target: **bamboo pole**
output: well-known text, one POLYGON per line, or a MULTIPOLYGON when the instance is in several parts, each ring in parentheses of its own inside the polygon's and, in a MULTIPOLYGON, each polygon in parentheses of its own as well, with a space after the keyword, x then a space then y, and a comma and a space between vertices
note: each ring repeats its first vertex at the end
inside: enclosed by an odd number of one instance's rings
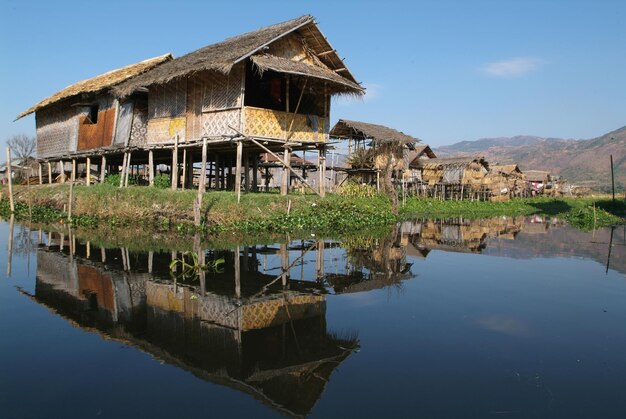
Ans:
POLYGON ((130 171, 131 163, 131 153, 130 150, 127 154, 126 167, 124 178, 124 187, 128 187, 130 171))
POLYGON ((76 178, 76 159, 72 159, 72 164, 71 177, 71 181, 72 183, 75 182, 76 178))
POLYGON ((240 275, 241 271, 240 254, 240 247, 236 246, 234 254, 234 258, 235 280, 235 293, 237 298, 241 298, 241 279, 240 275))
POLYGON ((320 179, 320 183, 319 187, 320 191, 319 194, 321 198, 325 197, 326 187, 326 151, 324 146, 320 151, 321 153, 321 158, 320 156, 321 162, 320 179))
POLYGON ((186 186, 187 168, 188 163, 187 158, 187 149, 185 148, 183 149, 183 153, 182 162, 183 160, 182 169, 182 181, 181 186, 182 190, 184 190, 186 186))
POLYGON ((237 143, 236 160, 235 187, 237 195, 237 202, 240 203, 241 191, 241 182, 242 160, 243 142, 239 140, 237 143))
POLYGON ((175 138, 174 148, 172 152, 171 178, 171 190, 177 190, 178 186, 178 144, 179 138, 177 134, 175 138))
POLYGON ((100 182, 101 184, 104 183, 106 175, 106 156, 103 155, 101 158, 100 177, 100 182))
POLYGON ((7 147, 6 150, 7 161, 6 165, 7 171, 9 196, 10 208, 12 214, 15 211, 14 204, 13 190, 12 183, 13 182, 12 175, 11 164, 12 166, 11 152, 10 147, 7 147))
POLYGON ((286 196, 289 191, 289 186, 290 174, 289 170, 290 166, 290 150, 288 146, 285 146, 283 156, 283 168, 281 180, 281 195, 286 196))
POLYGON ((52 167, 51 162, 47 162, 48 174, 48 184, 52 184, 52 167))
POLYGON ((612 153, 610 156, 611 171, 612 189, 612 200, 614 203, 615 199, 615 190, 614 173, 613 162, 612 153))
POLYGON ((148 153, 149 176, 149 186, 154 186, 154 166, 153 151, 151 148, 148 153))
POLYGON ((67 220, 70 221, 71 221, 72 213, 72 211, 73 191, 74 181, 70 182, 69 196, 68 199, 68 215, 67 220))
POLYGON ((207 139, 205 138, 203 139, 202 150, 202 155, 200 175, 199 182, 199 187, 198 189, 202 191, 204 193, 206 190, 206 177, 207 155, 207 139))
POLYGON ((43 183, 43 170, 41 162, 38 162, 38 175, 39 185, 42 185, 43 183))
POLYGON ((128 153, 124 152, 122 164, 122 170, 120 176, 120 182, 119 186, 121 189, 124 185, 124 181, 126 168, 127 157, 127 154, 128 153))
POLYGON ((90 186, 91 180, 91 158, 89 157, 87 157, 86 162, 86 186, 90 186))
POLYGON ((66 181, 66 178, 64 168, 64 164, 63 160, 60 160, 59 163, 59 168, 61 176, 61 182, 63 185, 66 181))
POLYGON ((10 216, 9 225, 9 233, 7 249, 7 277, 11 277, 12 265, 12 256, 13 242, 14 220, 14 216, 13 212, 10 216))

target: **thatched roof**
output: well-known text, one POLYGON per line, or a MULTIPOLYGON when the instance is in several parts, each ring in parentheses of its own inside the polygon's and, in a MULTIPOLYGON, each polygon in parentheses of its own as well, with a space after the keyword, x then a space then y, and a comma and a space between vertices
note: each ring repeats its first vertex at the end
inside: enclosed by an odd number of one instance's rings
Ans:
POLYGON ((451 158, 437 158, 431 159, 417 160, 416 167, 426 169, 435 170, 442 169, 446 167, 468 167, 473 164, 479 164, 488 167, 487 161, 482 157, 453 157, 451 158))
POLYGON ((421 140, 410 136, 391 128, 385 126, 363 122, 340 119, 330 132, 330 137, 361 139, 369 139, 379 144, 392 143, 409 144, 413 144, 421 140))
POLYGON ((527 181, 536 182, 538 181, 541 182, 549 180, 550 174, 548 171, 530 170, 525 170, 524 173, 527 181))
POLYGON ((491 171, 506 174, 520 174, 522 173, 517 164, 511 164, 507 165, 497 165, 491 166, 491 171))
POLYGON ((422 156, 426 156, 431 159, 436 158, 435 154, 429 146, 425 144, 415 145, 414 149, 409 152, 408 155, 409 166, 412 166, 414 161, 421 158, 422 156))
POLYGON ((251 57, 252 61, 261 72, 267 70, 273 70, 279 72, 312 77, 329 81, 343 87, 346 91, 355 93, 362 92, 363 88, 358 84, 343 77, 325 67, 310 65, 303 62, 299 62, 288 59, 266 54, 256 55, 251 57))
MULTIPOLYGON (((180 57, 141 76, 122 84, 115 91, 120 96, 126 96, 138 89, 143 88, 156 84, 163 84, 180 77, 207 70, 229 73, 234 65, 245 60, 255 54, 263 52, 270 44, 291 33, 297 32, 323 65, 328 66, 328 72, 338 72, 343 84, 358 92, 362 92, 362 89, 317 26, 312 16, 306 15, 301 17, 266 27, 234 37, 226 39, 225 41, 207 46, 180 57)), ((292 71, 296 68, 302 73, 309 75, 322 73, 319 69, 303 71, 297 63, 289 66, 292 71)), ((261 67, 265 66, 269 69, 271 60, 260 58, 257 65, 261 67)), ((287 64, 273 59, 271 64, 281 68, 288 68, 287 64)), ((326 78, 330 80, 330 76, 325 72, 326 78)))
POLYGON ((27 110, 19 114, 16 118, 16 120, 21 118, 40 109, 51 105, 64 99, 81 94, 97 92, 106 89, 110 88, 118 84, 143 73, 165 62, 172 60, 173 56, 170 53, 149 59, 108 72, 90 79, 80 81, 67 87, 62 90, 43 100, 27 110))

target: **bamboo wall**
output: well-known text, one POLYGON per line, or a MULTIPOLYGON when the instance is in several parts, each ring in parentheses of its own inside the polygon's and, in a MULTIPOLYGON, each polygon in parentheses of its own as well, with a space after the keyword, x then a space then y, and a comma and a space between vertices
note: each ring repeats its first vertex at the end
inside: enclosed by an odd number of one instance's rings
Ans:
POLYGON ((56 106, 36 111, 37 156, 40 158, 46 158, 70 153, 75 151, 78 139, 79 117, 78 109, 67 104, 59 106, 56 106))

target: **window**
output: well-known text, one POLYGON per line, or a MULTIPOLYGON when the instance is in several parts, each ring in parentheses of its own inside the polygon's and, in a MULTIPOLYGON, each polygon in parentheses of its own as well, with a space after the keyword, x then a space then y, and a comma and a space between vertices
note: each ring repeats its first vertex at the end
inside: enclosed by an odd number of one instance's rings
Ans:
POLYGON ((87 117, 85 121, 85 123, 90 124, 97 124, 98 120, 98 116, 99 106, 97 105, 90 105, 89 108, 87 117))

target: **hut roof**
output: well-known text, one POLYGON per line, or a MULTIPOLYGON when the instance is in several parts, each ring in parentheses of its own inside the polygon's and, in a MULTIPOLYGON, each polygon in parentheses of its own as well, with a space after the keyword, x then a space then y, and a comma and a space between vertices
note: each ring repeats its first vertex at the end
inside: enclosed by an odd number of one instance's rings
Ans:
POLYGON ((435 170, 446 167, 467 167, 475 163, 488 167, 488 164, 484 157, 453 157, 451 158, 434 158, 426 160, 418 160, 416 166, 420 168, 435 170))
POLYGON ((80 81, 65 88, 50 96, 18 115, 15 120, 17 120, 40 109, 51 105, 64 99, 81 94, 96 92, 109 88, 129 79, 145 72, 165 62, 173 59, 173 55, 168 53, 157 57, 152 58, 111 71, 89 79, 80 81))
POLYGON ((391 128, 381 125, 349 120, 340 119, 330 132, 330 135, 334 137, 345 138, 351 137, 361 139, 371 139, 375 142, 380 144, 389 143, 413 144, 421 140, 415 138, 391 128))
MULTIPOLYGON (((209 70, 229 73, 232 67, 255 54, 260 53, 273 42, 289 34, 297 31, 304 40, 307 46, 317 55, 320 62, 327 67, 327 72, 340 72, 343 85, 348 86, 355 93, 361 94, 364 89, 360 87, 355 79, 317 26, 312 16, 306 15, 301 17, 266 27, 227 39, 222 42, 207 46, 180 57, 141 76, 128 81, 116 88, 116 93, 120 96, 127 96, 137 89, 147 87, 154 84, 163 84, 177 78, 201 71, 209 70)), ((287 67, 293 72, 319 76, 322 71, 320 66, 303 72, 303 67, 297 63, 288 65, 282 60, 255 57, 256 64, 261 68, 270 68, 277 67, 284 71, 287 67)), ((325 79, 331 80, 328 74, 324 72, 325 79)), ((335 77, 333 81, 339 80, 335 77)))
POLYGON ((507 165, 497 165, 491 166, 491 170, 494 172, 498 172, 506 174, 512 174, 516 173, 520 174, 522 173, 517 164, 511 164, 507 165))
POLYGON ((413 163, 413 161, 425 155, 431 159, 436 158, 435 154, 429 146, 425 144, 415 145, 414 149, 409 152, 408 157, 410 167, 413 163))
POLYGON ((527 181, 544 181, 549 179, 550 174, 548 171, 530 170, 525 170, 524 173, 527 181))

